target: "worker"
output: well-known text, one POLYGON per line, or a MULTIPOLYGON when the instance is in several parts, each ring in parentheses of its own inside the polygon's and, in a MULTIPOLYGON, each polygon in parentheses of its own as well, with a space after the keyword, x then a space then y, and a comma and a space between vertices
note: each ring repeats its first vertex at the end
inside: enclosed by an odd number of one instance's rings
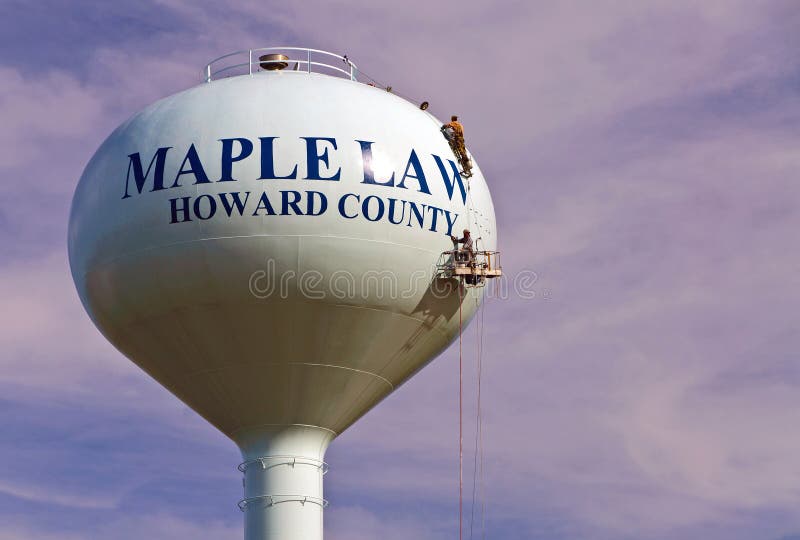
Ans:
POLYGON ((463 125, 458 120, 457 116, 453 115, 450 122, 442 126, 442 130, 447 138, 453 151, 460 163, 462 168, 462 172, 465 177, 472 177, 471 166, 471 162, 466 151, 463 125))
POLYGON ((459 138, 463 142, 464 138, 464 134, 463 125, 458 121, 458 117, 455 115, 451 116, 451 121, 444 126, 451 128, 453 132, 454 138, 458 140, 459 138))
POLYGON ((462 239, 451 235, 451 239, 456 246, 459 244, 463 244, 463 248, 457 251, 457 260, 470 263, 474 260, 473 240, 468 229, 464 229, 462 239))

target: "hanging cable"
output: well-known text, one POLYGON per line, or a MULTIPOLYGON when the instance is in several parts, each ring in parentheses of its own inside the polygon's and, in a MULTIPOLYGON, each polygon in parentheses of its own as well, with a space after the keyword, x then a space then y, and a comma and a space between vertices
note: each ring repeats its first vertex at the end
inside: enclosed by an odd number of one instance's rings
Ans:
POLYGON ((484 504, 485 498, 483 484, 483 466, 484 462, 483 451, 482 422, 482 358, 484 321, 485 303, 479 303, 476 296, 476 310, 480 315, 476 317, 477 385, 476 428, 473 469, 473 487, 470 522, 470 540, 473 538, 476 500, 480 500, 481 506, 480 515, 482 532, 481 537, 485 537, 484 519, 484 504))
POLYGON ((362 75, 368 79, 374 86, 385 90, 398 96, 403 98, 410 102, 415 103, 427 103, 425 102, 420 102, 417 100, 404 95, 400 93, 395 91, 392 86, 388 86, 379 81, 375 79, 365 72, 359 68, 356 68, 356 72, 360 75, 362 75))
MULTIPOLYGON (((377 80, 359 68, 355 68, 355 72, 369 80, 372 86, 383 89, 400 97, 412 103, 418 103, 421 110, 426 112, 429 118, 438 126, 440 123, 431 113, 427 112, 429 105, 429 101, 420 101, 395 91, 392 86, 388 86, 377 80)), ((345 62, 351 65, 347 59, 345 62)))
POLYGON ((463 366, 462 343, 463 320, 462 307, 462 301, 463 277, 459 281, 459 540, 463 540, 463 366))
POLYGON ((485 540, 486 533, 485 518, 485 510, 486 498, 484 476, 484 449, 482 425, 483 413, 481 395, 482 369, 482 357, 484 334, 484 320, 485 308, 483 303, 480 312, 480 336, 478 354, 478 416, 478 425, 477 429, 479 444, 479 469, 480 487, 479 496, 481 504, 481 539, 485 540))
MULTIPOLYGON (((480 355, 477 364, 477 373, 478 377, 477 388, 477 402, 476 425, 476 431, 474 448, 473 469, 472 496, 470 522, 470 531, 469 536, 470 540, 473 538, 474 518, 476 501, 477 483, 479 444, 480 416, 480 355)), ((480 328, 476 325, 476 334, 477 342, 476 351, 479 351, 480 345, 480 328)), ((476 309, 479 309, 477 299, 476 297, 476 309)), ((478 319, 478 323, 481 321, 478 319)))

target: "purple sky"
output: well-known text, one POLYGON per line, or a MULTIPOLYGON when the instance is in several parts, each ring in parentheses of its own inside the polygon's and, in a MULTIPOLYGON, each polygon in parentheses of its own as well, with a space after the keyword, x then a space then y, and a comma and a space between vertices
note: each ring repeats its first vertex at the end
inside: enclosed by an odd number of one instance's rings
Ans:
MULTIPOLYGON (((791 1, 490 2, 297 2, 161 0, 118 2, 4 0, 0 22, 0 295, 3 301, 0 352, 0 540, 169 539, 241 539, 239 454, 234 445, 107 345, 82 310, 67 269, 65 239, 69 204, 75 184, 92 153, 113 128, 147 103, 197 84, 206 61, 237 49, 274 45, 299 45, 346 53, 366 72, 404 94, 428 100, 436 116, 461 115, 469 145, 492 187, 507 272, 535 271, 535 298, 494 300, 486 306, 484 368, 488 539, 800 540, 800 337, 797 319, 800 308, 800 149, 800 5, 791 1)), ((451 349, 337 440, 328 453, 326 538, 330 540, 445 540, 457 535, 457 352, 451 349)), ((474 425, 474 376, 468 378, 467 448, 471 450, 474 425)), ((470 376, 476 355, 467 353, 470 376)), ((464 338, 476 340, 474 324, 464 338)))

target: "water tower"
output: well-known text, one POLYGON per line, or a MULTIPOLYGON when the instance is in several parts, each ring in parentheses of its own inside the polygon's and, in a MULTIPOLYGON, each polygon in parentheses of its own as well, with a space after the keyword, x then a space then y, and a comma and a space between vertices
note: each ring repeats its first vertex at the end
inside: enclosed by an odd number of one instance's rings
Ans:
POLYGON ((441 253, 451 247, 450 237, 469 227, 487 250, 496 249, 496 226, 490 193, 477 165, 469 179, 461 177, 456 158, 440 130, 441 122, 419 107, 383 89, 359 81, 359 71, 347 57, 302 48, 273 48, 231 54, 207 66, 203 84, 153 103, 118 127, 103 143, 85 169, 74 195, 69 226, 69 259, 78 294, 94 323, 117 349, 239 445, 243 458, 245 537, 249 540, 316 540, 322 538, 324 453, 332 440, 446 348, 459 332, 459 311, 466 323, 482 300, 483 288, 459 288, 457 278, 442 279, 435 268, 441 253))

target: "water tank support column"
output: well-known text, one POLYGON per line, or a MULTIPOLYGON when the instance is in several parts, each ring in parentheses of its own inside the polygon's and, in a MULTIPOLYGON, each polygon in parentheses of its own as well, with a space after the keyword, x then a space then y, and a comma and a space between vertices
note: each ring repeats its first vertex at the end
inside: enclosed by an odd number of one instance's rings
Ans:
POLYGON ((323 509, 329 504, 323 497, 323 477, 328 468, 324 461, 303 456, 281 455, 267 455, 246 461, 237 467, 244 475, 244 498, 237 504, 245 515, 245 540, 287 540, 292 539, 323 540, 323 509))
POLYGON ((246 438, 241 448, 245 461, 237 468, 244 474, 244 497, 237 503, 244 515, 245 540, 323 540, 323 512, 328 503, 323 497, 323 478, 329 467, 323 460, 325 450, 333 434, 326 430, 309 426, 293 426, 271 430, 260 430, 246 438))
POLYGON ((323 509, 329 504, 323 497, 323 477, 328 467, 323 461, 303 456, 269 455, 246 461, 238 466, 244 475, 244 498, 237 504, 245 515, 245 540, 287 540, 291 539, 322 540, 323 509))

